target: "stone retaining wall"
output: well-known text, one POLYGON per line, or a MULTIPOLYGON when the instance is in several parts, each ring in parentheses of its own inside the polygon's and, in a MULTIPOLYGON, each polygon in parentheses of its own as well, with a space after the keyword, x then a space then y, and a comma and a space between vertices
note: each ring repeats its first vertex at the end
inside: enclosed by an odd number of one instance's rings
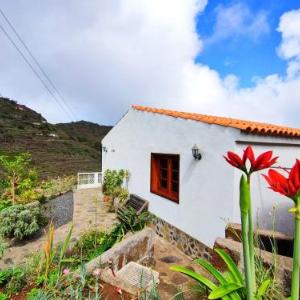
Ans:
POLYGON ((115 245, 98 257, 92 260, 86 264, 86 269, 88 273, 92 273, 96 269, 100 267, 102 270, 99 276, 102 281, 112 286, 119 287, 126 292, 132 295, 137 295, 139 290, 136 286, 126 283, 122 278, 118 276, 118 271, 122 269, 128 262, 147 263, 153 259, 155 235, 154 231, 150 228, 145 228, 143 230, 131 235, 115 245))
POLYGON ((49 200, 45 203, 41 205, 41 209, 43 213, 47 219, 52 220, 56 228, 61 226, 73 220, 73 215, 74 204, 73 197, 73 191, 70 191, 66 193, 55 198, 51 200, 49 200))
POLYGON ((204 258, 209 260, 211 257, 212 251, 209 247, 204 244, 181 230, 161 219, 155 216, 153 222, 152 227, 156 233, 158 235, 177 247, 187 255, 194 259, 197 258, 204 258))

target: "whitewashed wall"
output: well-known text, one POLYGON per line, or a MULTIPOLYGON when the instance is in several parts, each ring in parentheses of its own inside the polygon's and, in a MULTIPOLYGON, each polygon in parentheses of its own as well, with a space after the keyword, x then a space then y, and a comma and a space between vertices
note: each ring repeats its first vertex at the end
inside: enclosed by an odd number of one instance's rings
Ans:
POLYGON ((224 235, 224 229, 227 220, 233 217, 233 168, 228 167, 222 156, 227 150, 234 147, 235 136, 237 131, 230 128, 223 127, 149 113, 134 110, 130 110, 103 140, 102 144, 107 148, 107 152, 103 152, 102 161, 103 170, 108 169, 127 169, 132 173, 129 182, 129 191, 150 201, 150 210, 161 218, 203 242, 208 246, 212 246, 216 237, 224 235), (150 153, 163 153, 180 154, 180 204, 175 203, 150 192, 150 153), (191 148, 194 144, 198 145, 202 153, 202 160, 196 162, 192 156, 191 148))
MULTIPOLYGON (((218 236, 224 236, 224 229, 227 222, 234 221, 239 222, 238 189, 240 173, 225 162, 223 155, 230 149, 241 153, 245 145, 237 144, 236 140, 251 141, 251 136, 243 135, 236 129, 165 116, 131 109, 108 134, 101 143, 108 151, 102 153, 102 168, 103 172, 107 169, 128 169, 131 174, 129 185, 129 191, 147 199, 150 203, 150 211, 166 221, 211 247, 218 236), (180 154, 180 199, 178 204, 150 192, 150 152, 157 153, 180 154), (190 150, 195 143, 202 151, 202 160, 195 162, 190 150)), ((291 204, 288 200, 284 200, 268 190, 262 178, 258 176, 253 179, 256 189, 254 195, 254 212, 259 206, 265 210, 259 214, 264 227, 268 227, 271 223, 269 213, 274 201, 280 204, 278 211, 283 211, 283 215, 278 215, 278 228, 284 231, 290 232, 292 227, 286 220, 291 218, 286 214, 286 206, 291 204)), ((287 167, 291 165, 294 158, 299 151, 297 147, 281 147, 274 148, 275 152, 285 158, 281 160, 287 167)), ((257 153, 271 148, 268 146, 253 146, 257 153)), ((277 142, 281 139, 256 137, 260 141, 277 142)), ((283 139, 285 143, 288 139, 283 139)))
MULTIPOLYGON (((293 234, 293 215, 288 213, 288 209, 293 206, 293 202, 287 198, 269 189, 265 179, 260 175, 268 172, 265 170, 253 174, 252 179, 252 191, 253 213, 257 214, 254 220, 255 224, 262 228, 273 229, 273 221, 275 221, 275 229, 288 234, 293 234)), ((266 151, 271 150, 274 152, 274 156, 279 156, 278 162, 274 167, 286 167, 290 168, 295 162, 296 158, 300 159, 300 143, 299 139, 275 137, 267 137, 242 134, 239 140, 241 141, 236 144, 235 151, 240 154, 247 144, 251 144, 251 142, 262 143, 258 145, 252 145, 257 155, 266 151)), ((239 221, 239 211, 238 202, 236 202, 234 220, 239 221)), ((241 174, 237 169, 235 172, 235 182, 238 183, 241 174)), ((236 183, 235 188, 235 198, 238 199, 238 186, 236 183)), ((286 175, 285 172, 282 173, 286 175)))

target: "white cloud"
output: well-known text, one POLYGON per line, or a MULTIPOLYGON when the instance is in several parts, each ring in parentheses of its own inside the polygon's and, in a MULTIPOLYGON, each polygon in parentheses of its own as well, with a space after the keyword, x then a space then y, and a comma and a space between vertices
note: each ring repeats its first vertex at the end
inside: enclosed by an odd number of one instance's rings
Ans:
POLYGON ((237 37, 246 37, 251 39, 256 40, 268 33, 270 30, 267 18, 267 15, 265 11, 260 11, 256 13, 252 12, 247 5, 241 2, 236 2, 230 5, 226 6, 222 4, 218 5, 215 10, 216 17, 216 21, 213 32, 212 36, 207 39, 206 43, 210 44, 237 37))
POLYGON ((286 13, 281 16, 279 25, 278 30, 282 35, 282 42, 278 50, 280 56, 285 59, 289 61, 288 69, 288 73, 289 77, 293 77, 300 69, 300 9, 298 10, 293 10, 286 13))
MULTIPOLYGON (((35 5, 35 1, 8 1, 5 8, 8 16, 14 16, 15 25, 55 82, 80 118, 103 123, 116 122, 131 104, 140 104, 222 115, 294 125, 300 127, 299 117, 300 111, 300 77, 295 73, 282 77, 276 74, 271 74, 265 78, 258 78, 254 88, 240 89, 237 76, 230 74, 223 80, 217 72, 206 65, 195 64, 194 59, 202 48, 202 44, 195 31, 195 17, 206 6, 206 0, 158 0, 74 1, 69 5, 58 0, 46 2, 41 6, 35 5)), ((0 36, 1 55, 0 60, 2 71, 0 75, 0 93, 25 103, 40 111, 51 121, 66 121, 66 116, 59 112, 56 106, 8 43, 3 36, 0 36)), ((282 17, 279 28, 283 38, 280 50, 282 57, 290 62, 289 69, 297 60, 298 54, 285 50, 286 37, 297 36, 295 16, 287 13, 282 17)), ((252 32, 264 20, 256 17, 247 20, 252 32)), ((242 18, 231 25, 233 29, 244 22, 242 18)))

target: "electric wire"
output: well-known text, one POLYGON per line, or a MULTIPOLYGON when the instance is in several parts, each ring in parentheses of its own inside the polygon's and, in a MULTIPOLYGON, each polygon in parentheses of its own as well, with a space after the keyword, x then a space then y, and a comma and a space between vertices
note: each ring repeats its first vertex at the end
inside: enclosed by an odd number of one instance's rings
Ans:
POLYGON ((39 62, 20 35, 14 26, 5 14, 1 8, 0 9, 0 13, 3 17, 12 30, 13 31, 20 42, 26 50, 29 55, 35 63, 41 72, 47 80, 51 86, 55 91, 57 94, 61 99, 64 104, 70 112, 73 118, 76 120, 77 118, 74 112, 71 107, 67 104, 67 102, 55 85, 39 62))
POLYGON ((10 42, 21 56, 26 63, 30 68, 34 74, 40 81, 44 87, 53 98, 62 110, 73 120, 74 117, 73 116, 61 103, 57 97, 51 90, 48 86, 48 85, 36 70, 32 64, 24 54, 7 31, 2 25, 0 22, 0 28, 1 30, 10 42))

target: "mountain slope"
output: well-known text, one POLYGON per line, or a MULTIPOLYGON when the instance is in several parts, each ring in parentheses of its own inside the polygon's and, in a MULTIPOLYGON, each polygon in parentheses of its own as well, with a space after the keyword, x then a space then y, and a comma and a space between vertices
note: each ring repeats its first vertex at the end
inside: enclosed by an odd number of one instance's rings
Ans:
POLYGON ((29 151, 32 154, 33 164, 37 169, 42 177, 47 177, 60 176, 74 174, 81 171, 97 171, 101 170, 101 141, 111 128, 111 126, 104 126, 84 121, 68 123, 50 124, 38 113, 25 106, 6 98, 0 98, 0 153, 5 154, 11 154, 29 151))

